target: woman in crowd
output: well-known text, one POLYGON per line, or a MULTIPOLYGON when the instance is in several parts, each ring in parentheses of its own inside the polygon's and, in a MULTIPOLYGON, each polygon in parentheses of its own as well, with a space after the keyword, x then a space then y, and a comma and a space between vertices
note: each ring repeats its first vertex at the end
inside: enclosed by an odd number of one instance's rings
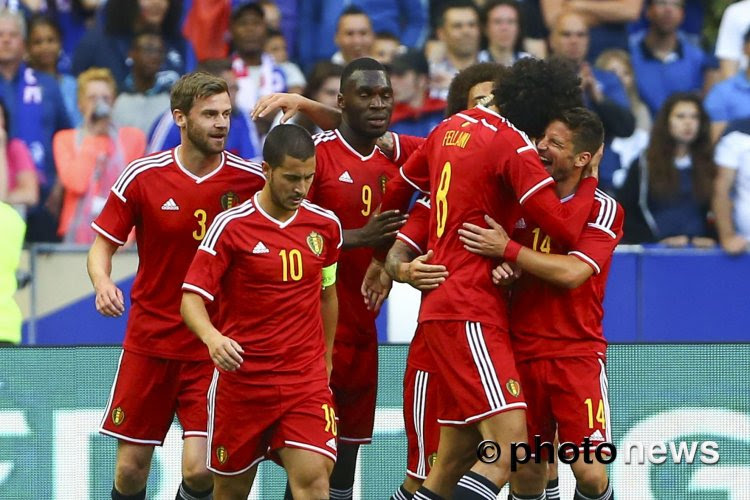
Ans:
POLYGON ((115 81, 108 69, 101 68, 90 68, 78 77, 78 104, 83 120, 79 127, 60 131, 54 136, 53 143, 54 160, 60 181, 65 191, 58 233, 66 242, 85 244, 93 242, 95 234, 89 227, 103 206, 112 185, 127 164, 143 155, 146 142, 144 134, 138 128, 126 127, 118 129, 113 125, 111 118, 112 105, 115 97, 115 81))
POLYGON ((657 116, 650 135, 649 145, 643 154, 629 168, 627 178, 618 196, 626 212, 624 243, 643 243, 658 242, 671 247, 684 247, 691 244, 696 247, 707 248, 715 245, 707 219, 715 167, 713 160, 713 149, 710 136, 710 123, 699 96, 689 93, 675 93, 667 100, 657 116))
POLYGON ((8 134, 9 126, 9 117, 5 105, 0 100, 0 200, 21 209, 31 207, 37 204, 39 197, 39 185, 35 167, 29 150, 24 142, 17 138, 9 138, 8 134))

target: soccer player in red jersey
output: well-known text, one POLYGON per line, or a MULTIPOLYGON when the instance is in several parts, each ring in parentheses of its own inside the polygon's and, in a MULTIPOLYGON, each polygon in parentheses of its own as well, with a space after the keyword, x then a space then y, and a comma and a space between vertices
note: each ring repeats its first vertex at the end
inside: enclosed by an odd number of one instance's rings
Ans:
MULTIPOLYGON (((580 445, 580 452, 589 454, 589 460, 580 459, 571 464, 577 483, 575 500, 611 500, 613 495, 604 464, 593 458, 593 448, 604 442, 611 442, 605 356, 607 344, 602 332, 603 298, 613 251, 622 237, 623 209, 613 198, 598 190, 581 237, 572 245, 561 244, 529 219, 521 218, 516 223, 512 242, 500 226, 490 219, 491 230, 468 224, 460 232, 462 241, 471 252, 490 257, 506 256, 507 245, 522 245, 514 262, 525 272, 514 284, 510 311, 511 341, 528 406, 527 423, 529 436, 540 436, 541 442, 553 442, 556 428, 560 441, 580 445), (538 313, 543 303, 544 314, 538 313)), ((603 140, 603 126, 595 114, 583 107, 562 112, 547 128, 544 136, 538 143, 539 154, 545 167, 556 182, 556 192, 563 201, 571 198, 579 187, 583 174, 603 140)), ((544 491, 546 462, 529 462, 512 481, 514 492, 532 498, 544 491)), ((499 269, 492 272, 496 283, 509 278, 507 271, 499 269)))
POLYGON ((377 381, 377 334, 375 326, 376 311, 369 310, 361 297, 361 286, 373 252, 373 247, 391 243, 405 219, 398 211, 378 212, 386 181, 398 173, 396 163, 401 159, 399 140, 397 135, 393 162, 376 145, 376 140, 387 131, 393 104, 392 89, 386 72, 381 64, 369 57, 351 61, 344 69, 338 101, 342 114, 342 122, 338 129, 315 135, 317 171, 307 199, 334 212, 340 218, 344 233, 344 243, 339 265, 337 287, 340 306, 340 313, 333 355, 333 369, 331 383, 339 419, 339 458, 331 478, 331 497, 337 499, 351 498, 359 446, 371 442, 374 423, 377 381))
POLYGON ((208 467, 215 473, 215 499, 245 499, 249 493, 259 462, 271 456, 285 467, 294 499, 329 499, 328 479, 336 459, 336 420, 328 378, 337 318, 336 267, 342 241, 342 228, 336 216, 304 199, 316 173, 315 149, 310 134, 297 125, 279 125, 268 134, 264 146, 263 171, 268 181, 263 189, 250 200, 218 216, 198 249, 183 284, 182 314, 187 325, 202 339, 216 366, 208 396, 209 408, 208 467), (212 302, 221 293, 219 321, 211 321, 204 302, 212 302))
POLYGON ((212 478, 205 465, 207 428, 206 395, 210 383, 212 364, 202 344, 185 326, 180 315, 181 283, 198 246, 215 216, 222 211, 250 198, 264 183, 261 167, 224 151, 232 108, 225 80, 203 73, 192 73, 181 78, 171 90, 171 106, 174 118, 181 131, 181 145, 174 149, 146 157, 129 164, 114 185, 103 209, 91 226, 99 233, 89 253, 88 271, 96 293, 96 309, 105 316, 121 316, 125 309, 122 293, 110 277, 112 257, 119 246, 123 245, 134 226, 139 255, 139 266, 132 290, 132 301, 122 353, 100 432, 119 439, 112 499, 144 499, 154 445, 161 445, 176 413, 183 428, 183 479, 177 498, 211 498, 212 478))
MULTIPOLYGON (((438 421, 442 424, 437 463, 413 498, 493 498, 510 476, 510 442, 526 440, 524 402, 508 336, 507 306, 503 295, 496 291, 491 278, 492 260, 464 251, 457 232, 464 221, 479 223, 486 213, 506 223, 517 216, 519 202, 523 213, 538 221, 547 232, 568 244, 576 242, 593 202, 596 179, 582 180, 578 195, 563 206, 555 193, 553 180, 541 164, 534 145, 504 117, 482 106, 457 114, 440 124, 401 169, 401 177, 412 186, 430 194, 432 210, 428 248, 434 252, 436 262, 446 266, 449 275, 445 282, 423 296, 419 320, 422 325, 440 390, 438 421), (460 476, 463 457, 475 450, 477 434, 501 444, 502 457, 492 464, 478 461, 466 475, 460 476)), ((557 106, 550 99, 559 84, 571 95, 580 96, 573 85, 577 78, 563 62, 524 60, 513 66, 495 93, 495 101, 501 112, 512 115, 530 135, 540 136, 557 106)), ((388 186, 382 209, 401 208, 410 193, 397 181, 388 186)))

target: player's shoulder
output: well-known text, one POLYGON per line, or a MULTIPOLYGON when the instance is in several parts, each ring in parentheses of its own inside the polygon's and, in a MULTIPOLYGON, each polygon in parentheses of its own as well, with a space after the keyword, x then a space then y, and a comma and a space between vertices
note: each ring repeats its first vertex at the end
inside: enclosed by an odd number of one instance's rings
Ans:
POLYGON ((122 198, 127 189, 132 183, 141 181, 149 174, 170 165, 174 164, 173 150, 169 150, 156 153, 131 161, 125 168, 111 188, 114 193, 122 198))
POLYGON ((244 159, 243 158, 228 151, 225 151, 225 164, 231 169, 242 172, 253 174, 265 179, 262 171, 262 167, 259 163, 244 159))
POLYGON ((313 218, 318 220, 323 224, 329 226, 334 226, 341 231, 341 226, 340 221, 333 211, 331 211, 313 203, 308 200, 304 199, 301 204, 300 208, 313 218))
POLYGON ((215 247, 219 239, 222 235, 232 231, 236 226, 236 222, 246 220, 254 214, 257 210, 253 199, 249 199, 244 202, 236 206, 218 214, 214 219, 200 245, 200 248, 209 252, 215 254, 215 247))
POLYGON ((614 238, 622 225, 624 217, 624 209, 614 198, 605 192, 597 188, 594 194, 594 200, 589 217, 588 226, 600 229, 614 238))
POLYGON ((324 149, 331 146, 338 141, 338 137, 334 130, 327 130, 313 135, 312 138, 315 146, 324 149))

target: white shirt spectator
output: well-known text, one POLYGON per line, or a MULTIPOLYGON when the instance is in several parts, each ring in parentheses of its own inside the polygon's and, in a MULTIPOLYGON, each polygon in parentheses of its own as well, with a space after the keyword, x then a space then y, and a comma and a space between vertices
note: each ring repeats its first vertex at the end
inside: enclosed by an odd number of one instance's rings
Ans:
POLYGON ((716 146, 714 159, 717 166, 737 170, 734 185, 733 214, 736 233, 750 240, 750 128, 731 131, 722 137, 716 146))
POLYGON ((723 13, 717 37, 715 54, 718 58, 736 61, 740 62, 740 69, 746 68, 748 63, 747 57, 743 54, 743 38, 748 29, 750 29, 750 0, 743 0, 729 5, 723 13))

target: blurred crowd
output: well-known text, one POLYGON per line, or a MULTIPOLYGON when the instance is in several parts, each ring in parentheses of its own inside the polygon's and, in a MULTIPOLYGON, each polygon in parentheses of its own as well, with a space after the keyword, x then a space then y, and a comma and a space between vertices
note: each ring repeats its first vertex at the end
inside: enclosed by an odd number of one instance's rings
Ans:
MULTIPOLYGON (((606 128, 606 147, 600 170, 600 187, 619 198, 627 213, 624 243, 653 243, 677 247, 721 247, 732 254, 746 251, 750 236, 750 0, 726 2, 715 39, 704 37, 715 4, 694 0, 258 0, 14 0, 0 3, 0 200, 14 206, 27 222, 26 242, 90 243, 95 234, 87 228, 102 206, 112 182, 132 159, 179 144, 179 133, 170 113, 169 90, 182 73, 200 69, 227 79, 235 108, 227 149, 247 159, 259 159, 262 139, 275 122, 250 120, 250 113, 260 97, 277 92, 294 92, 335 108, 343 64, 367 55, 385 64, 391 75, 395 101, 390 130, 423 137, 445 117, 447 91, 456 72, 481 62, 508 66, 525 57, 568 59, 578 70, 586 104, 600 116, 606 128)), ((318 127, 299 115, 296 121, 315 133, 318 127)))

